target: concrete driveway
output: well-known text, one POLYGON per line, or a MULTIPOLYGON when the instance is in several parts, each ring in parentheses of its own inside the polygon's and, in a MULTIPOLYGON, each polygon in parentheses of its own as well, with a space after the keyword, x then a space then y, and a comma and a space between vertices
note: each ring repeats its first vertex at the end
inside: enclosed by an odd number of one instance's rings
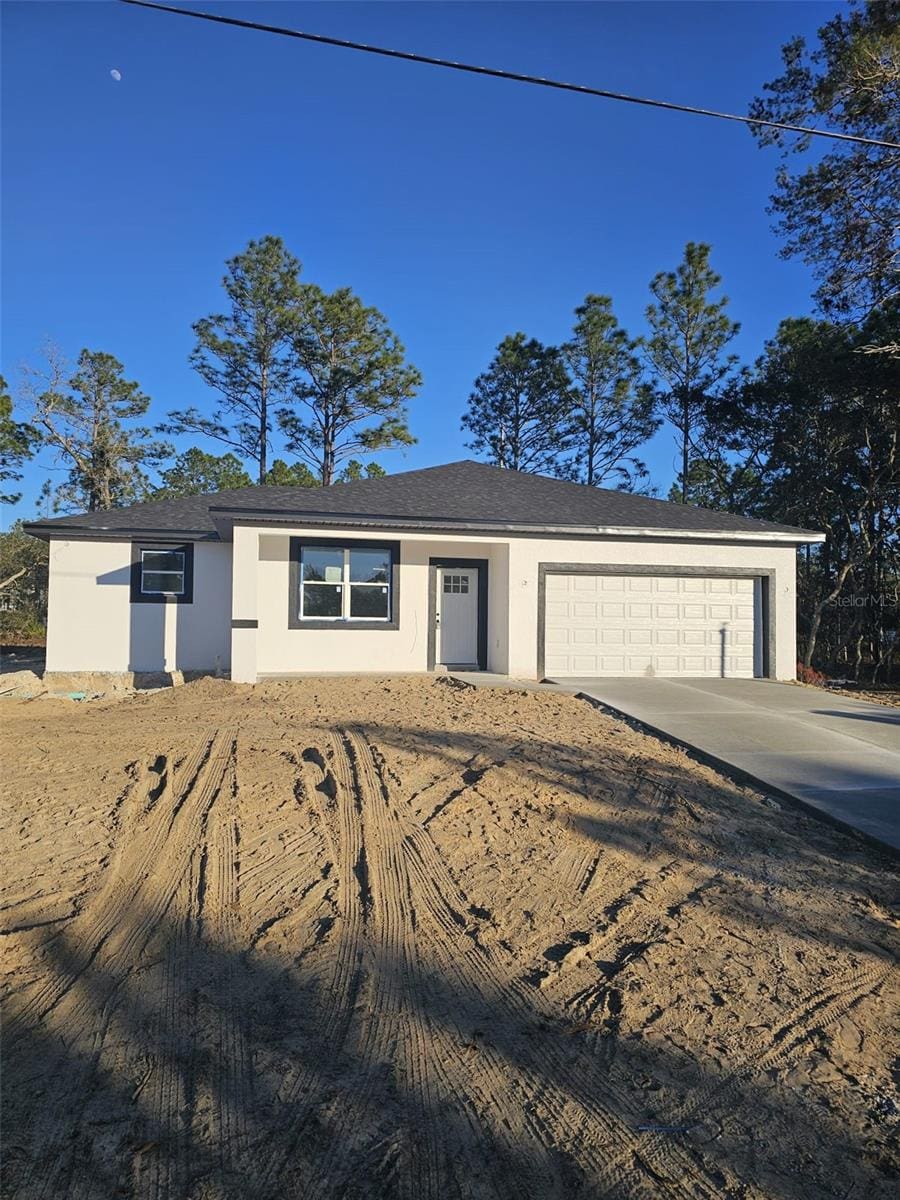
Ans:
POLYGON ((813 807, 828 816, 900 849, 900 709, 829 694, 822 690, 762 680, 714 679, 566 679, 558 682, 642 723, 813 807))

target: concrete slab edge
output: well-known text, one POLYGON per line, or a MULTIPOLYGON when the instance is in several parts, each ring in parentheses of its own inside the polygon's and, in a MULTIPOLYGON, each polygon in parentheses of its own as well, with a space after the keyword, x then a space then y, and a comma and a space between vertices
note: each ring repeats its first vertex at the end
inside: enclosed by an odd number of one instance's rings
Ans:
POLYGON ((702 764, 711 767, 732 781, 776 797, 797 811, 852 837, 896 862, 900 862, 900 849, 848 823, 794 794, 720 758, 655 726, 585 692, 579 691, 574 696, 602 712, 623 721, 635 730, 650 734, 658 739, 687 753, 689 757, 702 764))

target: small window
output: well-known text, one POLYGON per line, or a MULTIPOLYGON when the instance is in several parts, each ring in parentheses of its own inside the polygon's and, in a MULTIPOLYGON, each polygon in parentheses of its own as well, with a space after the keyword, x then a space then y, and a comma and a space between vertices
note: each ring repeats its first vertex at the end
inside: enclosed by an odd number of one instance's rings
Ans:
POLYGON ((162 546, 132 545, 131 602, 192 603, 193 544, 177 546, 162 546))
POLYGON ((298 622, 301 626, 304 621, 335 621, 390 622, 392 611, 392 580, 395 552, 392 546, 341 546, 301 545, 299 553, 299 585, 298 622))
POLYGON ((443 592, 446 594, 468 594, 469 590, 469 575, 449 575, 445 574, 443 580, 443 592))
POLYGON ((143 550, 141 554, 141 592, 146 595, 168 595, 183 596, 185 589, 185 556, 183 551, 143 550))

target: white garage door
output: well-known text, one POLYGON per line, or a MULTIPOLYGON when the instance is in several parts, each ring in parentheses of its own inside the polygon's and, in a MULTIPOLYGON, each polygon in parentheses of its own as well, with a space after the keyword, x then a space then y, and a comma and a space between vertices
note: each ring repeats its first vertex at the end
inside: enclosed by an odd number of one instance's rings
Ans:
POLYGON ((548 575, 546 579, 545 670, 546 676, 700 676, 754 677, 755 580, 666 576, 548 575))

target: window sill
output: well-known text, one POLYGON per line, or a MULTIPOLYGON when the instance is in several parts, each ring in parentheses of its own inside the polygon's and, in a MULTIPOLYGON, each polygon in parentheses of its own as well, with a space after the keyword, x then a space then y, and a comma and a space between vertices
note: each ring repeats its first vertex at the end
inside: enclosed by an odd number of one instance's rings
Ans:
POLYGON ((289 629, 304 630, 339 630, 398 631, 400 622, 395 620, 388 621, 355 619, 319 619, 313 618, 307 619, 291 616, 288 623, 289 629))
POLYGON ((131 604, 189 604, 193 603, 192 596, 169 594, 137 593, 130 597, 131 604))

